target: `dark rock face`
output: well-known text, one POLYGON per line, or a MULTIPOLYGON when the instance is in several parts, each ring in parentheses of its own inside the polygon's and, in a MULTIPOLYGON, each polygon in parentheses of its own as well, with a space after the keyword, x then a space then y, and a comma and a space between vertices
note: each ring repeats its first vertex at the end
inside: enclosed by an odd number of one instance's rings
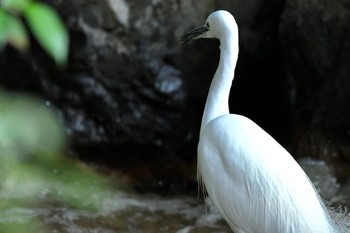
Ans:
MULTIPOLYGON (((95 126, 94 137, 90 137, 91 128, 87 127, 90 132, 82 132, 87 138, 87 143, 95 142, 99 144, 102 142, 114 145, 125 145, 154 146, 158 147, 162 146, 164 141, 174 141, 177 137, 182 137, 183 129, 173 132, 174 124, 178 121, 182 122, 181 115, 175 110, 183 111, 186 95, 183 88, 183 83, 180 77, 180 71, 165 58, 173 53, 167 43, 175 44, 176 40, 161 40, 163 36, 175 38, 174 31, 176 30, 172 24, 163 33, 161 25, 155 25, 149 20, 158 14, 159 22, 166 20, 164 13, 160 14, 162 9, 171 13, 171 9, 164 9, 145 4, 144 8, 140 5, 136 6, 122 1, 107 1, 93 4, 83 4, 83 12, 80 5, 75 8, 80 11, 74 19, 71 14, 69 19, 74 21, 72 29, 84 34, 86 38, 82 53, 72 59, 84 61, 83 72, 92 77, 80 74, 77 78, 78 86, 82 86, 83 100, 92 105, 86 112, 94 113, 94 117, 88 117, 82 121, 93 119, 95 126), (131 13, 134 9, 145 9, 147 11, 131 13), (156 8, 160 12, 155 12, 156 8)), ((68 119, 78 119, 79 111, 76 116, 67 116, 68 119)), ((74 120, 69 128, 73 128, 77 125, 74 120)), ((78 132, 74 128, 72 133, 78 132)))
MULTIPOLYGON (((71 54, 67 71, 57 71, 51 66, 49 71, 46 67, 39 66, 36 61, 23 61, 32 73, 29 78, 36 79, 35 84, 29 84, 24 80, 20 82, 21 76, 16 82, 8 76, 21 72, 20 65, 12 66, 12 70, 7 70, 1 77, 5 86, 16 88, 31 89, 39 92, 61 109, 69 132, 75 145, 90 146, 102 143, 113 144, 132 144, 160 146, 166 141, 186 137, 182 124, 176 123, 184 121, 181 113, 185 110, 186 93, 180 71, 173 62, 177 42, 176 37, 184 30, 185 20, 179 23, 182 18, 195 17, 189 9, 186 17, 186 10, 180 11, 178 3, 173 2, 169 4, 145 2, 141 4, 129 3, 122 1, 107 1, 93 2, 76 1, 72 3, 58 3, 57 7, 65 20, 71 32, 71 54), (35 68, 39 74, 35 73, 35 68)), ((12 51, 5 51, 4 55, 9 57, 2 59, 3 66, 7 67, 12 65, 6 64, 12 51)), ((187 6, 183 2, 182 7, 187 6)))
POLYGON ((202 24, 209 13, 217 9, 226 9, 234 14, 240 29, 240 54, 230 101, 232 111, 250 117, 285 145, 289 146, 292 137, 298 155, 335 154, 338 159, 346 156, 350 125, 347 108, 350 100, 350 81, 347 77, 350 72, 348 64, 349 58, 349 5, 340 1, 293 0, 209 1, 134 1, 118 0, 80 1, 46 1, 58 10, 70 31, 71 42, 68 66, 65 70, 58 70, 50 59, 33 40, 31 52, 22 54, 8 47, 0 53, 0 84, 8 90, 19 90, 34 93, 43 97, 49 106, 56 106, 69 135, 74 153, 81 157, 121 168, 136 176, 141 181, 145 180, 155 186, 165 185, 162 180, 177 182, 186 179, 195 180, 195 161, 199 127, 209 84, 217 66, 219 53, 217 41, 197 41, 180 47, 176 39, 187 30, 202 24), (328 152, 322 150, 326 144, 328 152))
MULTIPOLYGON (((177 39, 188 28, 204 20, 207 14, 208 5, 204 0, 199 4, 186 1, 152 1, 132 2, 121 0, 115 1, 75 1, 71 2, 59 1, 47 1, 58 10, 70 31, 71 39, 69 66, 64 70, 57 70, 49 58, 34 42, 32 52, 22 55, 10 47, 3 51, 0 57, 0 81, 4 87, 10 90, 20 90, 34 93, 45 98, 47 104, 56 106, 70 136, 72 147, 75 153, 82 157, 128 169, 140 177, 151 177, 150 172, 145 175, 145 168, 139 169, 140 164, 149 164, 151 170, 161 176, 174 180, 181 180, 181 174, 186 172, 181 167, 188 163, 194 161, 196 153, 196 136, 200 119, 198 115, 187 102, 189 98, 187 85, 184 81, 178 63, 181 59, 180 50, 177 39)), ((189 178, 195 178, 195 171, 189 178)), ((192 172, 192 163, 189 163, 190 168, 192 172)))
POLYGON ((295 138, 295 146, 297 154, 309 155, 329 160, 335 159, 341 163, 345 158, 349 159, 350 127, 350 113, 349 109, 350 103, 350 81, 349 77, 350 71, 349 63, 350 59, 350 30, 349 26, 350 18, 350 11, 349 4, 343 1, 288 0, 280 23, 281 33, 281 40, 285 59, 296 86, 295 100, 295 123, 296 127, 295 138))

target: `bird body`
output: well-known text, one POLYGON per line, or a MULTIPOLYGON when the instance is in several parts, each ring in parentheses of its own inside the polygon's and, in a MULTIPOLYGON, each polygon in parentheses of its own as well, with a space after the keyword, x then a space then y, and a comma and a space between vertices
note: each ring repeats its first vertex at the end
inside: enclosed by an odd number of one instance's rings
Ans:
POLYGON ((209 196, 217 208, 235 232, 256 233, 298 233, 319 232, 326 233, 334 232, 324 208, 309 179, 291 155, 267 133, 251 120, 243 116, 231 114, 226 114, 211 120, 202 130, 198 147, 198 174, 204 184, 209 196))
POLYGON ((267 133, 252 121, 245 117, 229 113, 228 100, 238 55, 238 30, 235 20, 229 12, 220 10, 213 13, 209 16, 204 26, 187 33, 180 40, 184 42, 194 38, 218 38, 220 42, 220 61, 210 87, 203 115, 198 146, 198 177, 202 182, 211 200, 235 233, 333 233, 337 232, 323 203, 313 185, 299 165, 285 149, 267 133))

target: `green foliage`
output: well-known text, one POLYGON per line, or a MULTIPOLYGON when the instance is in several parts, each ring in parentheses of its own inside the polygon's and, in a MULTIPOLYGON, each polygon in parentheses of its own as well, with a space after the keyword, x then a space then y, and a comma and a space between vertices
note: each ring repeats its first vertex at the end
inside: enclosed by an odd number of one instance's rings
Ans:
POLYGON ((29 46, 28 36, 19 15, 22 15, 28 23, 30 29, 38 42, 55 61, 57 65, 62 66, 66 63, 68 55, 69 39, 68 32, 61 20, 59 16, 53 8, 46 4, 32 0, 0 0, 0 50, 7 42, 20 50, 24 50, 29 46))
POLYGON ((31 2, 31 0, 1 0, 1 4, 3 8, 13 12, 15 12, 19 13, 23 11, 31 2))
POLYGON ((27 49, 28 45, 28 36, 24 27, 19 19, 8 14, 7 12, 0 8, 0 49, 7 43, 8 43, 17 48, 21 50, 27 49))
POLYGON ((57 14, 52 8, 47 5, 40 3, 36 3, 34 2, 27 7, 25 11, 25 15, 32 31, 36 38, 40 43, 59 65, 63 65, 67 59, 68 45, 68 34, 63 24, 59 18, 57 14))
POLYGON ((0 94, 0 151, 15 156, 24 156, 28 154, 42 150, 47 151, 49 150, 56 151, 64 145, 64 138, 62 128, 58 123, 53 113, 44 105, 38 104, 39 101, 31 96, 18 95, 12 94, 0 94))
POLYGON ((64 131, 53 110, 45 105, 42 100, 26 95, 8 94, 0 93, 0 206, 1 219, 0 224, 0 232, 51 232, 45 230, 39 220, 31 215, 30 219, 27 217, 31 207, 45 206, 45 203, 54 203, 78 209, 83 209, 89 211, 98 210, 101 198, 109 189, 108 181, 103 177, 98 175, 88 167, 60 154, 65 147, 66 143, 64 131), (20 225, 17 220, 12 219, 20 219, 20 225))

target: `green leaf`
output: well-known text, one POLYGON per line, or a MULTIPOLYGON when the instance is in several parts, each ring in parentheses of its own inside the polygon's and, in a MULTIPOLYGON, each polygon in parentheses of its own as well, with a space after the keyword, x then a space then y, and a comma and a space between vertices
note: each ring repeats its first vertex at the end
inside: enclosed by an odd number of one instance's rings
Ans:
POLYGON ((0 94, 0 155, 9 154, 20 154, 24 156, 39 151, 55 151, 63 148, 65 141, 64 132, 59 123, 54 112, 43 104, 42 101, 36 99, 30 96, 10 94, 0 94))
POLYGON ((20 13, 25 10, 25 9, 32 0, 0 0, 1 4, 1 5, 5 10, 10 11, 15 11, 19 13, 20 13))
POLYGON ((35 37, 43 48, 44 48, 49 55, 52 56, 56 63, 61 66, 65 64, 67 60, 68 52, 68 45, 69 41, 67 29, 66 29, 59 16, 54 9, 47 5, 42 3, 34 2, 28 6, 25 11, 24 14, 28 22, 29 26, 35 37))
POLYGON ((20 50, 25 50, 28 46, 28 38, 27 33, 23 25, 19 19, 10 15, 0 8, 0 49, 5 46, 6 43, 8 43, 20 50))

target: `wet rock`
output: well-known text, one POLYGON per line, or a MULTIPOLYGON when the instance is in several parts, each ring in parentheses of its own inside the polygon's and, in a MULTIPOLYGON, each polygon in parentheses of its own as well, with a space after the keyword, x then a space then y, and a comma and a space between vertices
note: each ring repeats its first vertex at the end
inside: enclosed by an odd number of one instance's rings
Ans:
POLYGON ((334 175, 334 168, 332 168, 323 161, 318 160, 314 160, 310 158, 304 158, 298 161, 298 162, 308 176, 315 186, 315 187, 321 196, 326 200, 331 200, 336 194, 339 191, 340 185, 334 175))

